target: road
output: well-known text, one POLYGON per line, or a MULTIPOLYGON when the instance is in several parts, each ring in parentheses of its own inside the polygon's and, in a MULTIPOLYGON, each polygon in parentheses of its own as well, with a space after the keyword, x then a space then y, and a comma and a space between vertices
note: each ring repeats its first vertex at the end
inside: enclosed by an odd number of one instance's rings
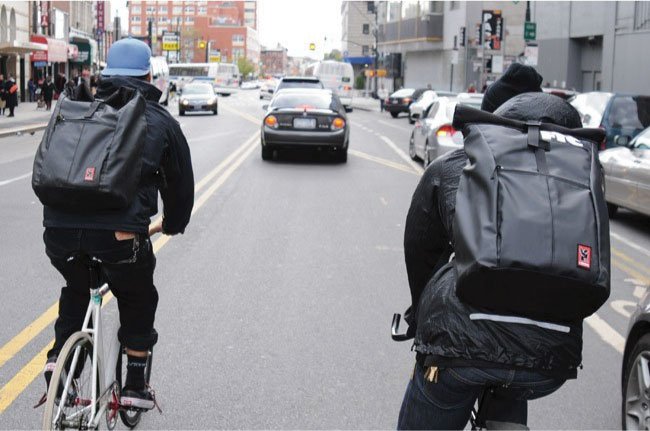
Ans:
MULTIPOLYGON (((414 359, 409 344, 390 341, 389 328, 392 312, 403 312, 410 300, 403 256, 403 229, 410 198, 423 169, 406 156, 411 127, 405 118, 392 119, 389 115, 356 110, 348 116, 351 127, 350 156, 346 164, 333 163, 318 155, 303 154, 271 162, 261 161, 258 135, 263 111, 255 90, 219 99, 219 116, 193 115, 178 117, 173 103, 169 109, 180 122, 191 146, 196 182, 195 212, 184 236, 155 238, 158 262, 155 279, 160 295, 156 324, 161 339, 155 349, 153 381, 163 413, 151 412, 143 419, 139 429, 273 428, 292 429, 393 429, 414 359)), ((63 280, 47 261, 42 242, 42 208, 31 189, 28 175, 40 136, 0 138, 0 232, 2 255, 0 263, 0 429, 32 429, 40 426, 42 411, 31 409, 46 387, 42 378, 43 352, 52 340, 58 290, 63 280)), ((650 281, 650 229, 647 218, 623 210, 612 224, 613 284, 610 301, 584 325, 583 371, 553 395, 530 404, 529 425, 532 429, 619 429, 621 352, 630 311, 650 281)), ((107 305, 108 316, 115 317, 115 300, 107 305)))

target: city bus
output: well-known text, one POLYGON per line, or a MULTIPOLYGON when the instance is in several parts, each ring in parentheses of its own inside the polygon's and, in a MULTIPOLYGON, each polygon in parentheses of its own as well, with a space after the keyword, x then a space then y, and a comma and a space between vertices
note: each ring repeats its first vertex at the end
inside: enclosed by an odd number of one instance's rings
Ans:
POLYGON ((336 93, 344 106, 349 112, 352 108, 352 90, 354 75, 353 69, 351 63, 342 62, 331 60, 325 60, 311 64, 305 68, 305 76, 311 76, 318 77, 326 89, 329 89, 336 93))
POLYGON ((212 84, 217 94, 224 95, 230 95, 239 88, 241 76, 237 65, 228 63, 214 63, 178 63, 169 65, 171 79, 176 83, 177 90, 182 91, 183 86, 189 82, 206 81, 212 84))
POLYGON ((164 56, 151 57, 151 83, 159 89, 162 94, 159 102, 164 105, 167 105, 169 101, 170 89, 170 78, 169 67, 164 56))

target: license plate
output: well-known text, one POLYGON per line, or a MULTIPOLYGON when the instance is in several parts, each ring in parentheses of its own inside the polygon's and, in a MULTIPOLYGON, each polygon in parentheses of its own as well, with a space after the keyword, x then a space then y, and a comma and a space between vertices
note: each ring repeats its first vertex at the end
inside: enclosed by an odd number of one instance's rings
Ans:
POLYGON ((316 127, 316 119, 312 118, 295 118, 293 121, 293 127, 297 129, 315 129, 316 127))

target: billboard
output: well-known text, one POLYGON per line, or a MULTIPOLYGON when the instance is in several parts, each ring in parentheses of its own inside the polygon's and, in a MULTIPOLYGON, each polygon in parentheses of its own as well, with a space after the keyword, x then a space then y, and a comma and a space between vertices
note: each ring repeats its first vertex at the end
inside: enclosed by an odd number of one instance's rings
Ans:
POLYGON ((180 50, 180 38, 178 32, 164 31, 162 38, 162 51, 176 51, 180 50))
POLYGON ((485 50, 499 50, 502 48, 503 32, 503 19, 501 10, 482 10, 482 37, 481 41, 485 50))

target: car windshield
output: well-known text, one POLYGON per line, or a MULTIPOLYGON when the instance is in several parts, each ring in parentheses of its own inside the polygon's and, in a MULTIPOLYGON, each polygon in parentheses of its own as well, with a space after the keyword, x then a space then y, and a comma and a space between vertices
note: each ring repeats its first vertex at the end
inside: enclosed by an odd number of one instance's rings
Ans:
POLYGON ((329 92, 317 92, 316 94, 294 93, 277 94, 272 103, 272 108, 279 109, 287 108, 300 109, 323 109, 338 110, 336 99, 329 92))
POLYGON ((612 103, 608 116, 608 122, 612 127, 632 129, 643 129, 650 126, 650 97, 644 96, 615 96, 612 103))
POLYGON ((569 100, 569 103, 579 112, 583 127, 592 127, 596 128, 600 126, 607 104, 612 96, 611 93, 590 92, 592 93, 580 94, 569 100))
POLYGON ((637 149, 650 150, 650 128, 648 128, 645 130, 635 138, 634 143, 634 148, 637 149))
POLYGON ((183 90, 183 95, 201 95, 212 96, 213 92, 212 87, 208 85, 186 85, 183 90))
POLYGON ((282 81, 280 84, 278 89, 293 88, 310 88, 323 89, 324 87, 320 81, 310 80, 303 80, 301 81, 297 80, 293 81, 282 81))
POLYGON ((390 97, 408 97, 412 96, 415 90, 411 89, 402 89, 393 93, 390 97))

